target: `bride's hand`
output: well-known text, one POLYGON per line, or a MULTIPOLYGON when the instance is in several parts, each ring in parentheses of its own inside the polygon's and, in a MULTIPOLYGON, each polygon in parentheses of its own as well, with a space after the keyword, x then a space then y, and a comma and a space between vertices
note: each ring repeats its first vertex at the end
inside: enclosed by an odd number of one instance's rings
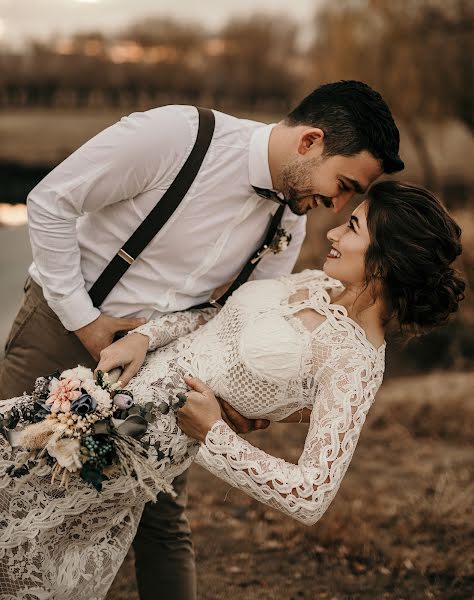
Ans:
POLYGON ((221 417, 220 405, 211 389, 199 379, 187 376, 184 377, 185 382, 191 389, 186 395, 187 399, 185 404, 177 413, 179 427, 189 436, 199 441, 204 442, 207 434, 212 427, 221 417))
POLYGON ((148 350, 149 338, 145 335, 138 333, 131 333, 118 340, 105 348, 100 353, 100 360, 94 372, 96 374, 99 369, 105 372, 109 372, 113 369, 118 367, 123 369, 123 373, 120 376, 121 385, 125 387, 134 375, 138 372, 144 361, 148 350))

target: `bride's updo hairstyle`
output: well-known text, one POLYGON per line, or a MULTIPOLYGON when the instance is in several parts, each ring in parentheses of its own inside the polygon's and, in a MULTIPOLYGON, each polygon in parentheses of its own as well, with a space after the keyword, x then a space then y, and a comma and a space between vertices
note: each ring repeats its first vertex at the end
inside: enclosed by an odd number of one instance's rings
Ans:
POLYGON ((418 186, 392 181, 385 181, 374 185, 367 194, 367 224, 371 242, 366 253, 365 266, 367 283, 378 282, 382 284, 382 292, 387 310, 387 322, 395 317, 401 329, 413 335, 418 335, 435 326, 445 323, 450 314, 457 311, 459 303, 464 297, 465 283, 451 265, 462 250, 460 239, 461 230, 438 199, 430 192, 418 186))

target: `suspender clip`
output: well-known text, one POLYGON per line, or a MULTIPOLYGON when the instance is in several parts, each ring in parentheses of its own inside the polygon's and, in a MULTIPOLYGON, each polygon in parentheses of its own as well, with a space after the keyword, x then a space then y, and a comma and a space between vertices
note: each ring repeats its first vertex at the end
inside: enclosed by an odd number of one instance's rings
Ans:
POLYGON ((218 308, 222 308, 221 304, 219 304, 218 300, 213 298, 210 298, 208 302, 214 307, 218 308))
POLYGON ((135 259, 125 251, 121 248, 118 252, 117 255, 121 258, 126 262, 131 265, 134 261, 135 259))
POLYGON ((261 258, 270 251, 272 251, 272 248, 267 245, 264 245, 261 251, 259 251, 255 257, 250 261, 252 265, 256 263, 261 260, 261 258))

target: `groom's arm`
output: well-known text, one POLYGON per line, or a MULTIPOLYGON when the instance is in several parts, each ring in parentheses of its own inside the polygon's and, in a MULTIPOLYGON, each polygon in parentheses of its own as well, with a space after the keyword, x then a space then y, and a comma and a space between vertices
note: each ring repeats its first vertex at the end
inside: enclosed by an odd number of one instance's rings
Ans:
MULTIPOLYGON (((49 305, 69 331, 77 331, 86 347, 102 344, 101 335, 110 324, 103 323, 99 310, 94 307, 86 289, 81 269, 80 253, 76 233, 76 221, 81 216, 130 199, 155 187, 165 188, 180 166, 180 158, 186 156, 193 143, 193 133, 185 116, 175 107, 166 107, 142 113, 134 113, 92 138, 57 167, 31 191, 27 200, 30 238, 34 262, 39 272, 44 294, 49 305)), ((97 244, 101 244, 99 231, 97 244)))
POLYGON ((248 419, 242 415, 223 399, 217 398, 220 404, 222 418, 234 432, 242 434, 261 429, 266 429, 270 425, 270 421, 266 419, 248 419))
MULTIPOLYGON (((217 397, 221 407, 221 415, 223 420, 237 433, 247 433, 256 430, 269 428, 270 421, 266 419, 248 419, 235 410, 229 403, 217 397)), ((306 408, 304 408, 278 421, 281 423, 310 423, 311 410, 306 408)))

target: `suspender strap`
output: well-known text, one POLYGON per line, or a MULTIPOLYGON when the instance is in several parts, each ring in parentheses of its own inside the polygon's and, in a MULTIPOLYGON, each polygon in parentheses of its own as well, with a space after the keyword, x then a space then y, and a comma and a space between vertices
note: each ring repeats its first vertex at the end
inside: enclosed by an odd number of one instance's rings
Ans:
POLYGON ((223 306, 227 300, 237 288, 247 281, 259 262, 260 256, 267 249, 274 237, 280 224, 285 207, 284 205, 280 205, 277 211, 270 222, 265 239, 261 247, 253 254, 229 288, 220 298, 190 308, 196 309, 207 308, 213 306, 223 306))
POLYGON ((113 258, 90 289, 89 294, 95 307, 99 307, 130 266, 166 223, 179 205, 191 186, 202 164, 212 139, 215 125, 214 113, 208 109, 198 108, 199 120, 199 128, 195 143, 183 166, 170 186, 161 199, 113 258))

